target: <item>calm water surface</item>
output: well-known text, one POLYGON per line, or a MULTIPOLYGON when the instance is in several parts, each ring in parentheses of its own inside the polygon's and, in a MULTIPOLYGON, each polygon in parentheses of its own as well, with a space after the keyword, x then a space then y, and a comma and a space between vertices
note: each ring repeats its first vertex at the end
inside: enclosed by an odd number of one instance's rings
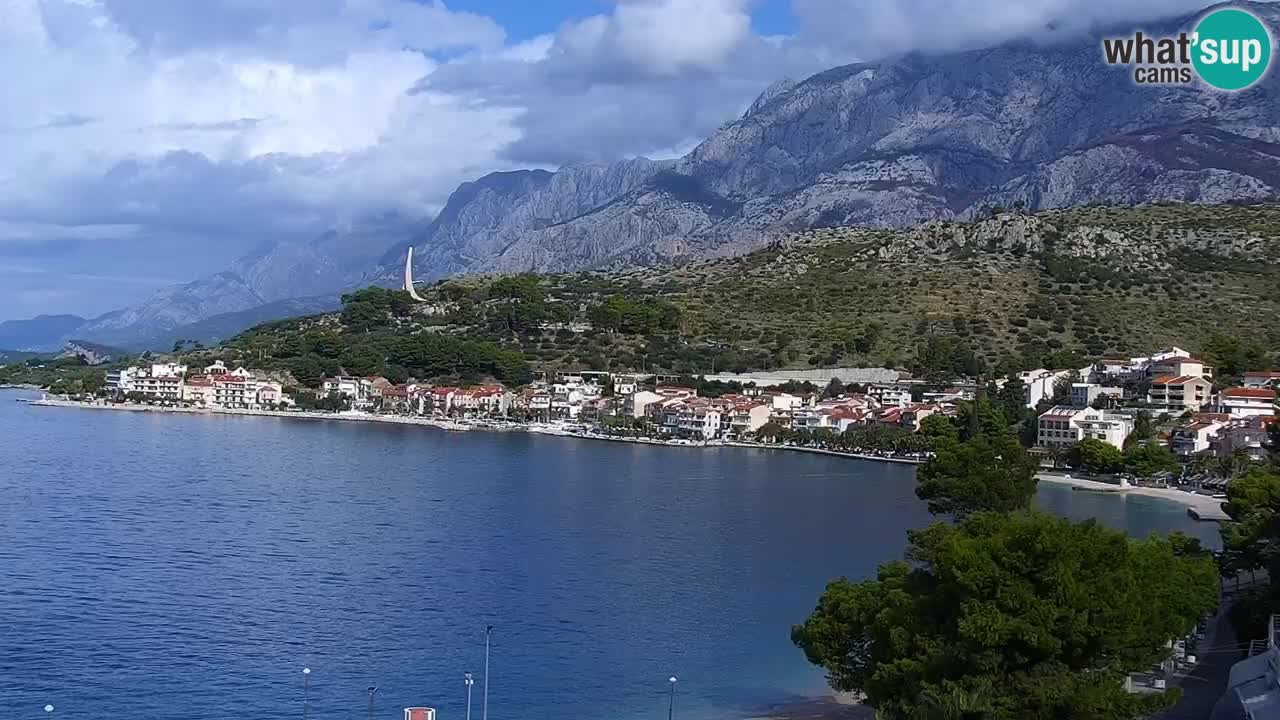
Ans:
MULTIPOLYGON (((435 705, 442 720, 464 717, 463 671, 476 672, 474 714, 480 719, 484 625, 494 625, 489 703, 494 720, 528 717, 624 720, 665 717, 668 675, 678 675, 677 715, 683 720, 744 717, 766 705, 823 693, 824 682, 789 642, 788 626, 803 619, 828 578, 863 577, 904 550, 904 530, 929 522, 907 467, 784 452, 663 448, 533 436, 259 418, 193 417, 29 407, 0 394, 0 718, 43 718, 43 705, 98 718, 236 720, 301 717, 304 666, 310 666, 311 719, 365 718, 368 686, 377 685, 374 717, 391 720, 407 705, 435 705)), ((1039 494, 1042 506, 1071 518, 1095 517, 1136 534, 1180 529, 1216 543, 1216 526, 1192 523, 1181 507, 1157 500, 1094 495, 1046 485, 1039 494)))

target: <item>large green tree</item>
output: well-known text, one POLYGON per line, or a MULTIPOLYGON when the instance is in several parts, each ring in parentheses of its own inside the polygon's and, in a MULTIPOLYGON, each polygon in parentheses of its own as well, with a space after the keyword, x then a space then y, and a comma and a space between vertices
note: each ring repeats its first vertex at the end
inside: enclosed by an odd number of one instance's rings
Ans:
POLYGON ((1136 720, 1174 701, 1177 691, 1151 696, 1131 695, 1122 688, 1126 673, 1147 669, 1167 652, 1166 642, 1192 630, 1200 616, 1217 602, 1217 571, 1212 557, 1184 538, 1135 540, 1091 522, 1076 524, 1035 511, 975 514, 956 526, 941 523, 911 534, 907 560, 882 566, 876 579, 855 583, 843 578, 829 584, 810 618, 793 629, 792 638, 812 662, 824 668, 834 689, 860 692, 883 720, 1069 718, 1073 720, 1136 720))
POLYGON ((1113 473, 1122 470, 1124 457, 1122 451, 1114 446, 1101 440, 1091 438, 1087 438, 1074 445, 1071 449, 1068 463, 1074 467, 1080 467, 1092 473, 1113 473))
POLYGON ((1035 493, 1037 464, 1027 453, 1014 434, 1006 430, 991 435, 981 434, 966 443, 951 437, 941 437, 936 440, 933 457, 918 469, 916 495, 928 503, 929 511, 935 514, 962 517, 981 511, 1012 511, 1028 508, 1035 493))

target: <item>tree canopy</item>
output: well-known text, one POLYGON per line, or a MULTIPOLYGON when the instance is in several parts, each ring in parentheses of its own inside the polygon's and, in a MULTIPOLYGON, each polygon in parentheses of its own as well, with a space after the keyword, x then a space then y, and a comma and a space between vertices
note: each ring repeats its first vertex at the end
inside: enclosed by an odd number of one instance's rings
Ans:
POLYGON ((935 514, 962 517, 981 511, 1012 511, 1028 508, 1035 493, 1037 465, 1021 445, 1017 437, 1006 429, 990 435, 982 434, 965 443, 949 435, 937 438, 933 457, 917 470, 917 496, 928 503, 929 511, 935 514))
POLYGON ((1136 541, 1092 522, 1076 524, 1034 511, 974 514, 957 526, 939 524, 909 534, 908 561, 882 565, 876 579, 856 583, 842 578, 829 584, 812 615, 792 630, 792 638, 810 661, 824 668, 834 689, 860 692, 885 720, 1071 718, 1075 720, 1136 720, 1174 701, 1177 691, 1153 696, 1129 695, 1123 687, 1124 676, 1159 661, 1167 640, 1189 632, 1217 597, 1217 572, 1211 556, 1185 537, 1136 541))

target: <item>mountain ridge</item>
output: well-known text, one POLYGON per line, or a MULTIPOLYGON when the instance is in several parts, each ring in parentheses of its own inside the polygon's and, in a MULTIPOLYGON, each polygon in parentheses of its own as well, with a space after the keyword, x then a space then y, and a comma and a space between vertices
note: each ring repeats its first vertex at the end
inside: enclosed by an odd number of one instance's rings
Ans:
MULTIPOLYGON (((1280 81, 1273 72, 1259 86, 1241 93, 1223 93, 1201 86, 1138 86, 1125 70, 1104 65, 1098 34, 1046 44, 1022 40, 982 49, 936 55, 918 53, 827 69, 797 82, 782 80, 767 88, 738 119, 730 121, 681 158, 667 161, 627 160, 594 171, 600 176, 638 161, 654 163, 606 201, 571 217, 537 211, 556 206, 559 172, 522 194, 518 188, 480 198, 456 193, 426 234, 415 240, 415 276, 428 279, 459 272, 563 271, 741 254, 799 230, 852 224, 900 228, 936 219, 973 219, 990 207, 1019 204, 1034 209, 1101 203, 1262 201, 1274 197, 1280 184, 1280 81), (511 240, 496 244, 478 237, 482 232, 511 240)), ((405 258, 403 248, 370 277, 392 285, 405 258)), ((1190 25, 1202 12, 1143 25, 1167 33, 1190 25)), ((1244 3, 1272 24, 1280 20, 1280 9, 1266 4, 1244 3)), ((570 183, 574 193, 601 191, 580 185, 591 178, 578 175, 570 183)))

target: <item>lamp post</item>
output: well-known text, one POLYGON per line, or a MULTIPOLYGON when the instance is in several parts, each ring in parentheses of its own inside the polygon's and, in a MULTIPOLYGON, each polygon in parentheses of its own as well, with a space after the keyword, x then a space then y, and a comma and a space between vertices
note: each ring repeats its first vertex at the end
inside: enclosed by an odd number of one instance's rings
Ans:
POLYGON ((482 706, 482 720, 487 720, 489 673, 490 637, 494 626, 488 625, 485 632, 485 649, 484 672, 484 682, 482 706))
POLYGON ((374 696, 378 689, 377 686, 368 686, 368 716, 369 720, 372 720, 373 714, 373 710, 374 696))
POLYGON ((48 703, 44 708, 45 713, 46 711, 47 718, 52 719, 54 710, 54 706, 48 703))
POLYGON ((465 672, 464 676, 466 688, 466 720, 471 720, 472 691, 472 687, 474 684, 474 680, 471 672, 465 672))
POLYGON ((309 716, 309 676, 311 672, 310 667, 304 667, 302 671, 304 678, 304 720, 307 720, 309 716))
POLYGON ((669 698, 669 705, 668 720, 673 720, 674 698, 675 688, 676 690, 677 679, 674 675, 669 678, 670 689, 669 698))

